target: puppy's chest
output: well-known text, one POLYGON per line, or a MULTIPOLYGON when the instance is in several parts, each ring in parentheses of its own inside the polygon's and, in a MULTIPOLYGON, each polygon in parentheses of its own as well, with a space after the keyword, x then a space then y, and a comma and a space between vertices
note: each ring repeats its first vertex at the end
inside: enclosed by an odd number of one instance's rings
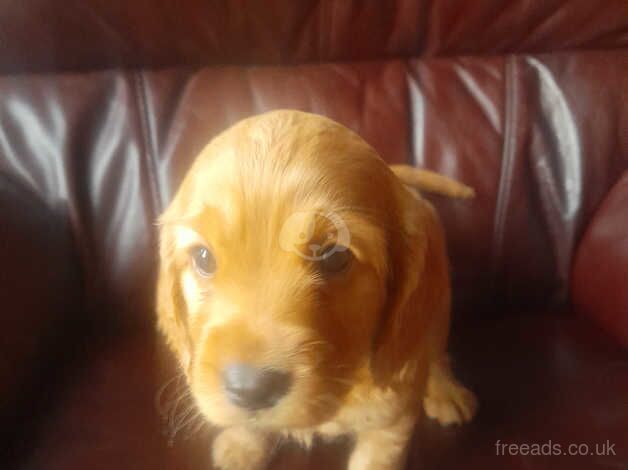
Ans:
POLYGON ((314 436, 319 436, 325 439, 330 439, 344 435, 357 433, 373 429, 383 428, 393 423, 403 411, 402 401, 396 392, 390 390, 386 391, 378 390, 357 390, 352 393, 347 402, 339 411, 334 418, 314 428, 303 430, 293 430, 286 432, 290 437, 300 442, 308 448, 311 444, 314 436))

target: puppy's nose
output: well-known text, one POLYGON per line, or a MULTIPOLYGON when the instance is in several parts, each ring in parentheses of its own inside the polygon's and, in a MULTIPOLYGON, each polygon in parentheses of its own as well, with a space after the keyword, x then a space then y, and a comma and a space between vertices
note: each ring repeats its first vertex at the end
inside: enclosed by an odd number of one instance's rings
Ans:
POLYGON ((223 379, 226 392, 230 401, 237 406, 251 410, 267 408, 274 406, 279 399, 286 394, 290 386, 291 379, 289 374, 278 370, 257 368, 246 364, 239 363, 228 365, 223 371, 223 379))

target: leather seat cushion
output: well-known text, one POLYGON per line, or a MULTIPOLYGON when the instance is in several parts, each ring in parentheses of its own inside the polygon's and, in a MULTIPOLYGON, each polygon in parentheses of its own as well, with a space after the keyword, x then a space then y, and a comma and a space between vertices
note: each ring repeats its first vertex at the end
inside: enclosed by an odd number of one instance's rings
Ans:
MULTIPOLYGON (((481 324, 458 332, 451 343, 455 366, 464 382, 476 391, 481 401, 480 413, 472 424, 458 428, 441 428, 429 420, 421 424, 413 440, 408 468, 430 468, 453 469, 464 467, 469 469, 614 468, 625 463, 628 450, 628 357, 588 320, 565 314, 538 314, 509 317, 492 324, 481 324), (571 443, 585 443, 593 449, 596 443, 604 443, 608 439, 615 444, 616 457, 496 456, 496 441, 509 444, 558 443, 565 449, 571 443)), ((156 335, 145 334, 117 339, 102 347, 70 382, 59 398, 56 408, 45 420, 30 455, 18 468, 32 470, 135 469, 210 469, 210 433, 204 430, 194 433, 190 424, 171 441, 162 431, 168 428, 157 410, 156 397, 161 387, 176 376, 176 367, 156 335)), ((318 444, 309 455, 292 445, 283 448, 274 461, 272 469, 345 469, 349 442, 318 444)), ((159 401, 161 408, 173 403, 176 380, 169 385, 159 401)), ((181 401, 179 415, 186 405, 181 401)))

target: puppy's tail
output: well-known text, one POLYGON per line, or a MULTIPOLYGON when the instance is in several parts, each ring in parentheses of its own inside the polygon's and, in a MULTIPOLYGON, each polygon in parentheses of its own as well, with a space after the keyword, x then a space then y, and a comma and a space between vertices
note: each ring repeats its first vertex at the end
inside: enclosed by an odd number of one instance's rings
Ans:
POLYGON ((454 198, 468 199, 474 197, 475 193, 474 189, 464 184, 432 171, 413 167, 408 165, 390 165, 391 169, 400 180, 405 184, 425 192, 437 194, 454 198))

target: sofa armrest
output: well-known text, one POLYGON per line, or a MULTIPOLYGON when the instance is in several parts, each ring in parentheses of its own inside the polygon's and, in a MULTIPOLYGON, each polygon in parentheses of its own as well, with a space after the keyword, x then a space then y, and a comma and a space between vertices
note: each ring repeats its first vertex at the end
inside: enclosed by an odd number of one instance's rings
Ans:
POLYGON ((2 321, 2 329, 0 333, 0 415, 2 432, 11 428, 12 421, 22 419, 20 406, 37 394, 41 401, 42 394, 38 382, 61 356, 61 351, 68 343, 67 336, 72 329, 80 301, 79 271, 67 218, 56 213, 39 200, 35 194, 3 173, 0 173, 0 317, 2 321))
POLYGON ((573 268, 571 298, 576 311, 591 318, 628 349, 628 170, 622 176, 608 194, 592 219, 578 247, 573 268))

